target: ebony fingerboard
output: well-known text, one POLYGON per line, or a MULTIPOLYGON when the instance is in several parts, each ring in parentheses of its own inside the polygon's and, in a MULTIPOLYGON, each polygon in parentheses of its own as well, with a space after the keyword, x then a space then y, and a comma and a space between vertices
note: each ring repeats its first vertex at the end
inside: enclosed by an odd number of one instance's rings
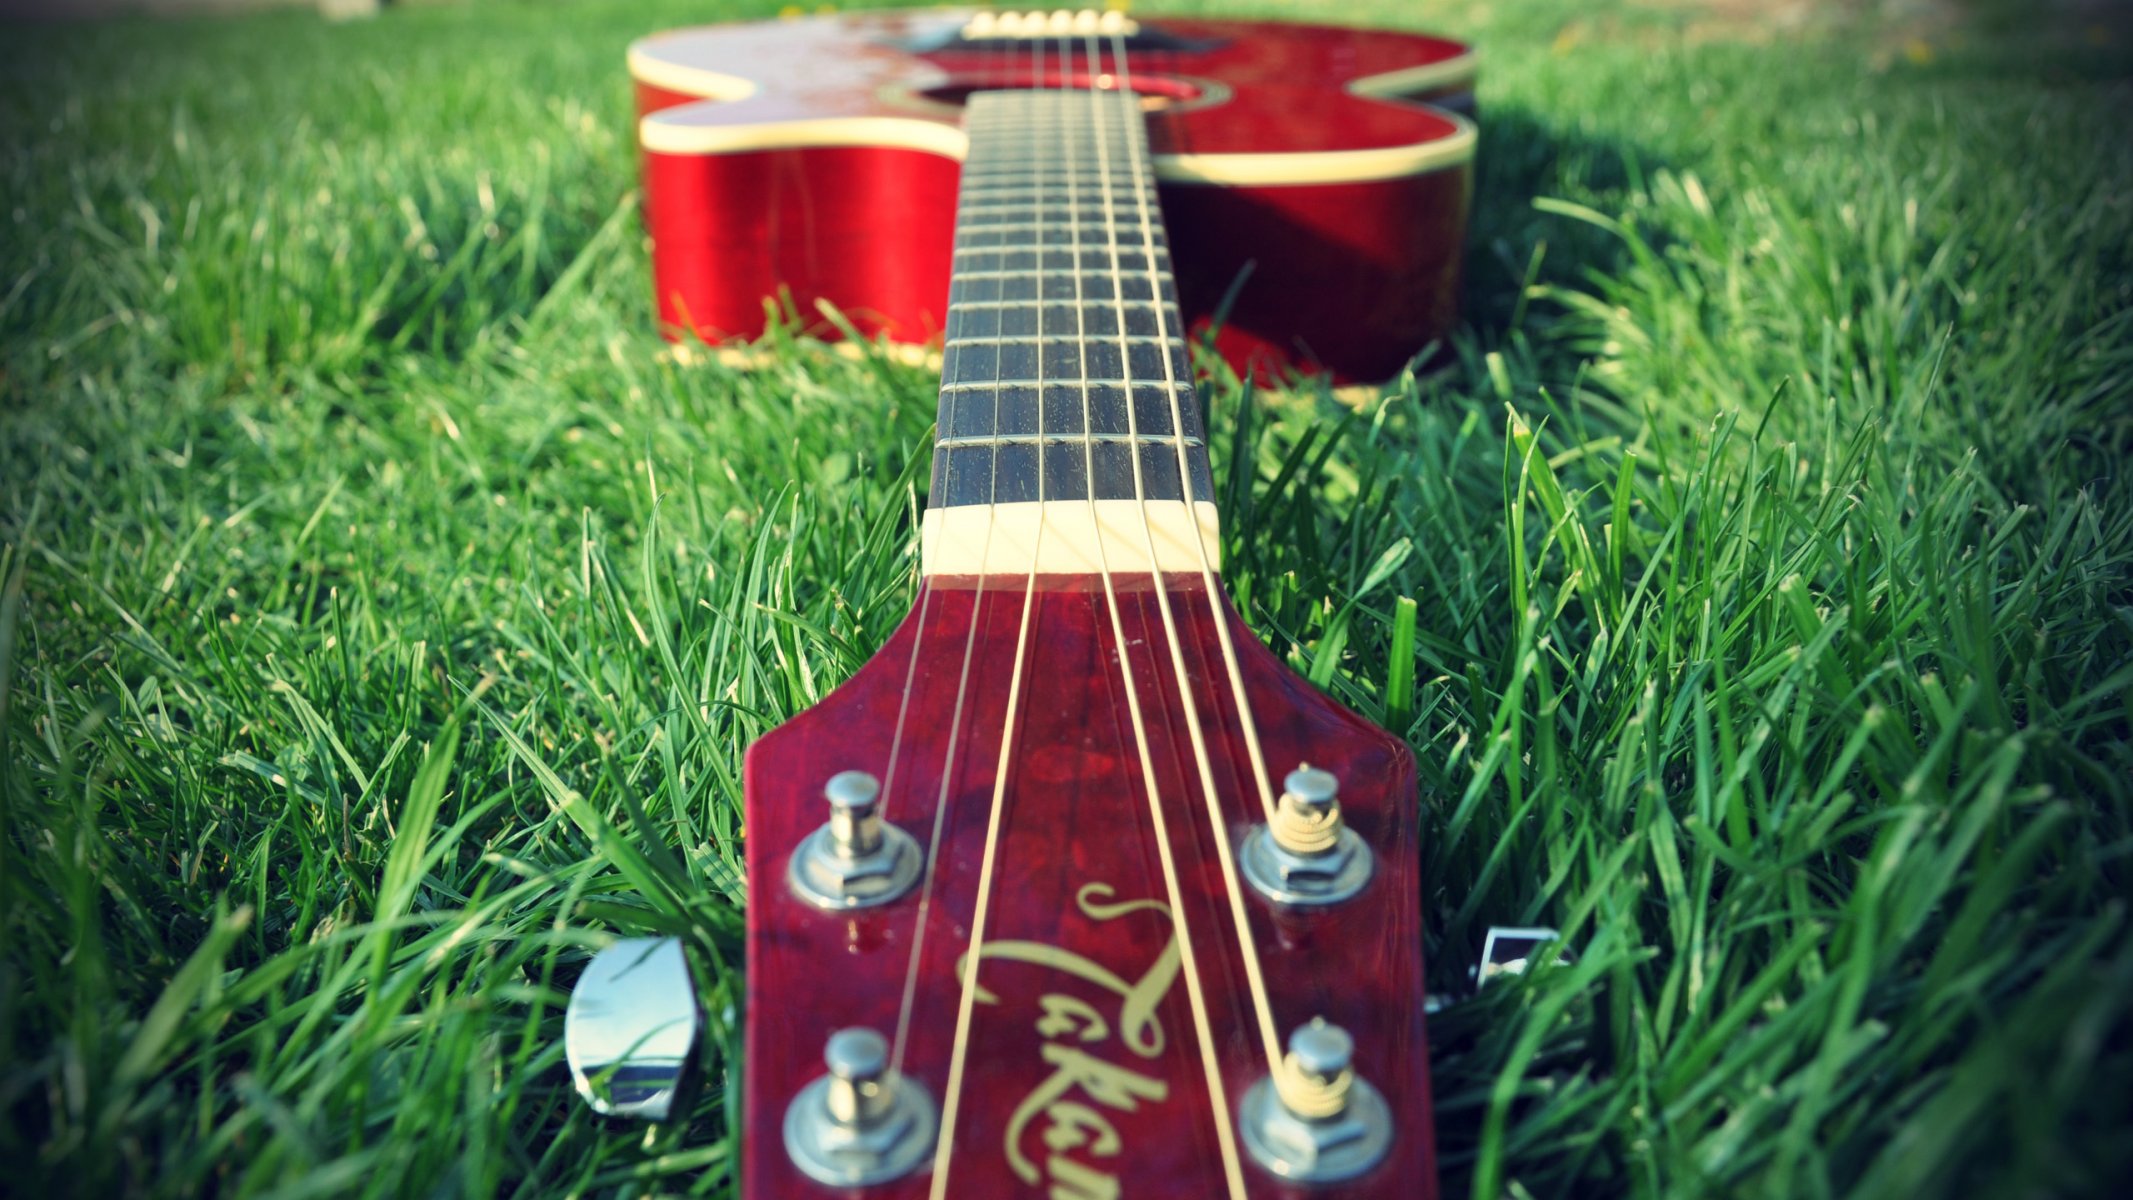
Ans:
POLYGON ((1179 465, 1181 440, 1192 499, 1213 500, 1213 489, 1140 110, 1132 96, 1115 92, 1039 90, 976 93, 965 108, 970 147, 962 172, 930 504, 935 507, 1057 500, 1186 498, 1179 465))

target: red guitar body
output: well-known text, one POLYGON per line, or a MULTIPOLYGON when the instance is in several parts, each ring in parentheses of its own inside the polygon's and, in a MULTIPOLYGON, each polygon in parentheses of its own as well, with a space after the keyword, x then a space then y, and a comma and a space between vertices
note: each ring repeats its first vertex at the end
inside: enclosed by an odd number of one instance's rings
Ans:
MULTIPOLYGON (((1189 46, 1133 55, 1132 86, 1150 99, 1149 133, 1185 321, 1238 369, 1265 376, 1287 370, 1325 371, 1341 382, 1386 380, 1455 325, 1471 181, 1473 57, 1462 44, 1421 35, 1283 23, 1166 19, 1151 22, 1189 46)), ((647 38, 631 48, 659 315, 673 330, 715 343, 756 337, 766 329, 766 298, 785 296, 801 319, 814 322, 821 302, 836 307, 861 333, 921 344, 937 342, 944 328, 960 158, 959 98, 976 88, 1089 83, 1054 75, 1039 58, 923 49, 936 34, 962 25, 968 9, 835 16, 679 31, 647 38)))
MULTIPOLYGON (((1245 906, 1272 1007, 1285 1025, 1318 1014, 1357 1033, 1358 1059, 1398 1116, 1399 1136, 1385 1162, 1355 1181, 1301 1187, 1242 1163, 1243 1193, 1258 1200, 1429 1200, 1436 1192, 1422 1007, 1414 764, 1404 744, 1327 699, 1269 654, 1228 608, 1189 574, 1164 576, 1189 681, 1182 686, 1150 575, 1117 579, 1123 652, 1098 578, 928 583, 913 615, 861 672, 821 703, 752 745, 746 760, 750 940, 744 1194, 755 1199, 847 1195, 808 1181, 787 1159, 776 1114, 822 1067, 814 1048, 835 1027, 898 1028, 905 968, 920 926, 914 901, 830 918, 799 901, 785 882, 789 850, 821 820, 823 773, 859 767, 884 779, 884 818, 925 842, 945 796, 944 850, 925 921, 903 1071, 940 1097, 956 1024, 961 958, 971 941, 988 819, 996 792, 1003 797, 982 964, 947 1195, 958 1197, 1225 1197, 1218 1121, 1231 1121, 1248 1086, 1267 1075, 1216 840, 1241 841, 1260 811, 1214 623, 1228 621, 1268 764, 1314 763, 1340 776, 1346 820, 1377 852, 1377 871, 1362 895, 1332 910, 1286 910, 1251 899, 1245 906), (1190 686, 1211 755, 1223 821, 1210 821, 1179 688, 1190 686), (1211 1098, 1186 973, 1201 985, 1222 1086, 1211 1098), (1157 833, 1126 689, 1128 672, 1142 714, 1164 833, 1157 833), (1085 1003, 1102 1022, 1046 1026, 1048 997, 1085 1003), (1170 841, 1185 911, 1170 914, 1159 838, 1170 841), (1026 661, 1014 671, 1026 597, 1032 604, 1026 661), (1012 732, 1011 776, 997 789, 1002 738, 1012 732), (1102 1118, 1117 1140, 1088 1136, 1087 1112, 1102 1118), (1181 928, 1197 968, 1179 969, 1181 928), (1138 1026, 1134 997, 1154 1006, 1138 1026), (1012 730, 1004 719, 1017 678, 1012 730)), ((849 1195, 926 1198, 934 1180, 924 1172, 849 1195)))

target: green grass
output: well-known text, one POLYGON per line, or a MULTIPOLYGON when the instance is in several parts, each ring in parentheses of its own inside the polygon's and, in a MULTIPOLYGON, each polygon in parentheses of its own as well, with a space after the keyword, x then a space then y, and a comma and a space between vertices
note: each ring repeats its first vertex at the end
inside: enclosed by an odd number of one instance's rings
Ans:
MULTIPOLYGON (((633 34, 717 15, 701 3, 411 8, 345 28, 297 12, 214 22, 11 29, 0 44, 0 1077, 0 1161, 22 1194, 271 1196, 731 1191, 740 935, 739 752, 855 669, 906 611, 933 396, 926 372, 782 337, 759 371, 673 364, 652 332, 620 49, 633 34), (695 1120, 649 1136, 589 1119, 559 1072, 560 1007, 575 964, 613 931, 680 931, 706 954, 718 1062, 695 1120)), ((1487 46, 1469 311, 1447 368, 1351 410, 1325 394, 1208 387, 1234 591, 1256 629, 1320 685, 1409 738, 1423 764, 1426 928, 1434 987, 1455 990, 1489 923, 1558 923, 1578 957, 1450 1009, 1431 1024, 1444 1181, 1449 1195, 2096 1196, 2132 1175, 2133 498, 2119 472, 2133 438, 2133 214, 2123 47, 1989 19, 1921 63, 1854 27, 1761 45, 1694 32, 1684 7, 1523 1, 1422 14, 1487 46)), ((1399 0, 1319 9, 1411 21, 1399 0)))

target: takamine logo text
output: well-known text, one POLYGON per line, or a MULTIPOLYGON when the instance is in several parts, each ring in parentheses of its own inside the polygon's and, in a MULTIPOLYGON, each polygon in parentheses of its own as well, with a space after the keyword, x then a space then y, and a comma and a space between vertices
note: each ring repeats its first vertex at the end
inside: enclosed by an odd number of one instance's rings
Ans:
MULTIPOLYGON (((1163 1052, 1165 1034, 1155 1014, 1180 972, 1179 948, 1174 934, 1139 978, 1129 979, 1077 953, 1035 941, 985 942, 978 957, 1034 964, 1085 983, 1116 997, 1103 1008, 1067 992, 1048 992, 1039 997, 1035 1028, 1043 1040, 1039 1054, 1052 1073, 1020 1102, 1009 1119, 1004 1152, 1015 1174, 1030 1185, 1050 1184, 1046 1193, 1055 1200, 1114 1200, 1122 1194, 1118 1177, 1090 1161, 1115 1158, 1124 1144, 1116 1127, 1102 1110, 1132 1113, 1145 1101, 1158 1104, 1168 1096, 1168 1083, 1101 1055, 1113 1037, 1140 1060, 1153 1060, 1163 1052), (1033 1132, 1045 1158, 1041 1168, 1031 1159, 1025 1137, 1033 1132)), ((1114 889, 1106 883, 1089 883, 1077 892, 1077 908, 1091 921, 1106 922, 1145 912, 1171 920, 1170 907, 1152 899, 1113 902, 1114 889)), ((979 986, 974 997, 981 1003, 998 1003, 997 997, 979 986)), ((966 954, 957 971, 968 970, 966 954)))

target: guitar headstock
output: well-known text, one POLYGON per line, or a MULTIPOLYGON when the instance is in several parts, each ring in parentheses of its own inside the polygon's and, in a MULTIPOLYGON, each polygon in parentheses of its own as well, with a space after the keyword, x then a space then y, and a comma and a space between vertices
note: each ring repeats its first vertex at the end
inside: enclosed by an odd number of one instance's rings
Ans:
POLYGON ((745 1196, 1417 1196, 1435 1193, 1422 1000, 1413 764, 1403 744, 1313 690, 1262 648, 1200 576, 1091 578, 930 579, 911 618, 869 664, 834 695, 752 746, 745 765, 750 879, 745 1196))

